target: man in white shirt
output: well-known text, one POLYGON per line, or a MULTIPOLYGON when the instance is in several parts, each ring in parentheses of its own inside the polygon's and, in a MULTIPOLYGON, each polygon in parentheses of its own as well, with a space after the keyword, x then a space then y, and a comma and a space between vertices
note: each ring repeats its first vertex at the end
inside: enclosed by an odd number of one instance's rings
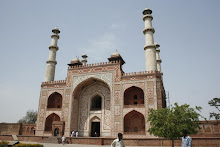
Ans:
POLYGON ((116 139, 112 142, 111 147, 125 147, 124 143, 122 139, 123 138, 123 134, 122 133, 118 133, 118 138, 116 139))
POLYGON ((183 129, 182 132, 183 137, 182 138, 182 147, 192 147, 192 139, 189 135, 188 137, 188 134, 187 130, 183 129))
POLYGON ((65 136, 63 134, 62 140, 63 146, 65 144, 65 140, 66 140, 65 136))

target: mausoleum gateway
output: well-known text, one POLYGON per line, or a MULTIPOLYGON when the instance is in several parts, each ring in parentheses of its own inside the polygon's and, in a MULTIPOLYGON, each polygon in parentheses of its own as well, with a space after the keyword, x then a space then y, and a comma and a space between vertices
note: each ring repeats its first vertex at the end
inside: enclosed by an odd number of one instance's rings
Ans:
POLYGON ((123 133, 125 138, 144 138, 153 137, 147 131, 149 127, 149 122, 147 122, 149 108, 156 109, 166 107, 166 99, 161 68, 161 63, 159 45, 154 42, 153 35, 155 31, 152 25, 152 11, 146 8, 143 12, 143 20, 145 24, 144 33, 146 44, 144 47, 145 57, 146 71, 141 72, 125 73, 122 69, 122 67, 125 62, 122 57, 118 52, 113 53, 108 59, 108 62, 89 64, 87 64, 87 54, 82 55, 83 59, 81 62, 78 58, 74 58, 68 65, 67 79, 59 81, 54 81, 56 61, 56 53, 59 49, 57 45, 60 31, 56 26, 53 30, 51 45, 49 47, 49 57, 47 61, 45 79, 41 86, 37 121, 36 126, 36 136, 60 136, 64 135, 69 137, 72 130, 78 131, 80 137, 92 137, 96 135, 102 137, 115 137, 119 131, 123 133))

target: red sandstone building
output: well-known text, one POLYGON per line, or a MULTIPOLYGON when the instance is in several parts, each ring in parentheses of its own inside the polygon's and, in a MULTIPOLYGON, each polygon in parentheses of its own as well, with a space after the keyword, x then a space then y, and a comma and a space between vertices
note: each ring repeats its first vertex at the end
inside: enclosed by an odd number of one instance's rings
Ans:
MULTIPOLYGON (((167 146, 172 143, 168 140, 151 136, 147 131, 149 128, 149 122, 147 121, 149 108, 157 109, 166 107, 166 98, 163 83, 163 74, 161 71, 161 60, 159 54, 159 46, 153 39, 154 29, 151 22, 153 18, 151 15, 152 11, 145 8, 143 18, 145 25, 143 32, 145 36, 146 44, 144 48, 145 56, 146 71, 141 72, 125 73, 122 68, 125 62, 118 52, 113 53, 108 59, 108 62, 87 64, 87 55, 83 54, 83 60, 75 59, 71 60, 68 68, 66 80, 54 81, 56 58, 56 53, 58 49, 57 43, 60 31, 57 27, 52 30, 52 41, 49 47, 50 51, 46 71, 45 79, 41 86, 37 123, 35 124, 12 124, 0 123, 0 140, 13 140, 12 135, 18 135, 19 140, 24 141, 44 142, 46 141, 58 143, 58 138, 48 136, 59 136, 66 135, 68 143, 75 143, 109 145, 116 136, 119 131, 124 134, 126 145, 143 146, 167 146), (69 137, 72 130, 78 131, 80 136, 85 138, 82 140, 69 137), (100 138, 89 138, 96 136, 100 138)), ((220 128, 220 121, 200 121, 201 130, 196 135, 192 135, 193 139, 193 146, 219 146, 220 128)), ((180 145, 181 140, 177 140, 177 145, 180 145)))
POLYGON ((50 52, 46 70, 45 81, 42 82, 40 96, 37 122, 36 127, 36 135, 39 136, 62 136, 60 135, 70 136, 70 132, 74 130, 79 132, 79 136, 86 137, 98 136, 103 137, 115 137, 118 132, 122 132, 124 137, 133 138, 141 138, 152 137, 147 131, 149 127, 149 123, 147 122, 148 112, 150 108, 156 109, 166 107, 166 98, 163 84, 161 68, 160 66, 161 62, 159 55, 159 45, 155 43, 153 38, 154 30, 151 22, 153 18, 151 14, 153 12, 149 9, 145 9, 143 12, 143 19, 145 23, 144 33, 146 41, 143 53, 145 52, 146 63, 146 71, 142 72, 125 73, 122 67, 125 62, 122 57, 118 52, 113 53, 108 59, 108 62, 90 64, 86 64, 87 60, 86 59, 87 55, 83 55, 83 60, 81 61, 77 58, 73 59, 69 65, 66 80, 54 81, 56 58, 56 53, 58 49, 57 43, 60 31, 57 27, 52 30, 52 41, 49 47, 50 52))

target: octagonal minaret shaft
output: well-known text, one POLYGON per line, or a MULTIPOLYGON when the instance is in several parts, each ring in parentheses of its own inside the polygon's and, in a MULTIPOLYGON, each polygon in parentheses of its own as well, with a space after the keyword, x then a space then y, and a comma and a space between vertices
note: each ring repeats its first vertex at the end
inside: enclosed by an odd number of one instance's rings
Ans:
POLYGON ((152 12, 153 11, 147 8, 143 11, 143 20, 145 23, 145 27, 143 31, 143 32, 145 36, 145 44, 144 48, 145 52, 146 71, 155 71, 157 70, 156 53, 156 47, 155 47, 153 35, 155 31, 153 27, 152 26, 152 20, 153 18, 151 14, 152 12))
POLYGON ((60 32, 58 28, 56 27, 52 30, 53 34, 51 36, 52 39, 51 44, 49 47, 49 57, 46 63, 47 63, 45 77, 44 81, 46 82, 49 81, 54 81, 55 73, 55 67, 57 63, 56 58, 56 52, 57 52, 59 48, 58 48, 57 44, 59 37, 59 35, 58 35, 60 32))
POLYGON ((160 54, 159 56, 160 51, 159 47, 161 46, 157 43, 155 43, 156 47, 156 55, 157 67, 157 71, 162 72, 161 69, 161 64, 162 60, 160 58, 160 54))

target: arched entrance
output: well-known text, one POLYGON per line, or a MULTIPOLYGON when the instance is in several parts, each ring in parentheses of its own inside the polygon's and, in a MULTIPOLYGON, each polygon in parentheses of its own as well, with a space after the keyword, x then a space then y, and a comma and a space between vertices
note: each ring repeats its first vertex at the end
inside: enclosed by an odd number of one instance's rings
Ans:
POLYGON ((133 135, 138 134, 145 134, 145 119, 143 115, 143 114, 140 113, 134 110, 125 115, 124 120, 124 133, 127 134, 132 134, 130 135, 135 134, 133 135))
POLYGON ((91 119, 91 137, 100 137, 100 126, 101 128, 100 123, 100 119, 97 117, 95 117, 91 119))
POLYGON ((111 113, 110 108, 110 89, 108 85, 103 81, 99 79, 95 78, 89 78, 82 82, 74 89, 73 94, 73 104, 72 102, 73 107, 71 108, 73 108, 71 116, 71 124, 70 129, 72 130, 76 130, 78 131, 80 136, 86 137, 93 136, 100 136, 103 134, 106 136, 110 136, 111 113), (97 115, 100 120, 98 122, 96 121, 90 121, 92 120, 90 119, 97 115), (104 131, 106 133, 101 133, 104 131))
POLYGON ((52 131, 52 125, 53 121, 60 121, 60 117, 56 114, 54 113, 50 115, 46 118, 45 127, 45 131, 52 131))

